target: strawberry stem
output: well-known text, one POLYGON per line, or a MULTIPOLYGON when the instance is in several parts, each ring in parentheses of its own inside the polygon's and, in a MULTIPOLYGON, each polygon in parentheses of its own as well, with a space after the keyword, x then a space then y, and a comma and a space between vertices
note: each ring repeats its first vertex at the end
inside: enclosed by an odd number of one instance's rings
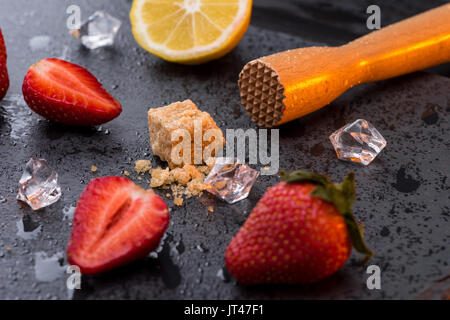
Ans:
POLYGON ((353 247, 359 252, 366 255, 364 256, 363 263, 367 262, 373 255, 373 251, 368 248, 364 240, 363 231, 363 225, 357 223, 352 211, 353 204, 356 198, 354 173, 350 172, 346 177, 341 184, 335 184, 326 176, 301 170, 300 170, 289 173, 280 170, 280 175, 283 181, 288 183, 303 182, 312 182, 318 186, 311 192, 312 196, 323 199, 323 200, 334 204, 338 211, 343 215, 353 247))

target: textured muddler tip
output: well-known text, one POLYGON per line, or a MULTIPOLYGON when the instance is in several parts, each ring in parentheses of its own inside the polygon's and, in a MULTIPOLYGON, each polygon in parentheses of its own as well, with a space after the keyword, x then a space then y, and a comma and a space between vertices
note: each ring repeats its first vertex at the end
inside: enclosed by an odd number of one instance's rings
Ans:
POLYGON ((273 127, 299 118, 328 105, 349 89, 357 85, 383 80, 427 68, 450 61, 450 4, 444 5, 370 33, 339 47, 319 46, 293 49, 258 58, 245 65, 239 77, 239 86, 242 103, 255 123, 264 127, 273 127))
POLYGON ((263 61, 257 59, 246 64, 240 74, 238 83, 239 85, 241 100, 243 105, 248 112, 251 118, 258 126, 269 127, 276 126, 281 120, 284 108, 284 99, 285 101, 284 87, 281 83, 277 72, 263 61))

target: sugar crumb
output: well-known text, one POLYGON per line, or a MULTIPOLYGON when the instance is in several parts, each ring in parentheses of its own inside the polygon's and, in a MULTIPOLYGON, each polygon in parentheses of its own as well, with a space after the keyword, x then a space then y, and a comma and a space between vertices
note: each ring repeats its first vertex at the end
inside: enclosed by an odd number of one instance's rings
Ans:
POLYGON ((99 169, 94 165, 91 166, 91 171, 94 172, 95 172, 99 169))
POLYGON ((203 183, 204 179, 200 178, 198 178, 191 180, 187 185, 187 190, 192 194, 196 196, 200 195, 206 188, 207 186, 203 183))
POLYGON ((175 197, 174 200, 174 204, 178 206, 182 206, 183 202, 183 198, 179 197, 175 197))
POLYGON ((150 160, 136 160, 135 163, 135 170, 138 174, 142 174, 148 172, 152 169, 150 160))
POLYGON ((210 168, 212 168, 214 165, 216 160, 217 159, 213 157, 209 157, 209 158, 205 160, 206 165, 210 168))
POLYGON ((200 173, 202 173, 206 175, 208 175, 211 169, 210 167, 206 165, 207 166, 198 166, 197 169, 200 173))
POLYGON ((164 185, 168 179, 169 177, 169 168, 164 169, 158 168, 151 170, 152 179, 151 177, 150 186, 153 188, 159 187, 164 185))
POLYGON ((160 168, 154 168, 150 171, 151 177, 150 186, 153 188, 161 188, 166 190, 170 190, 172 194, 166 192, 166 197, 173 196, 175 202, 176 198, 178 203, 182 204, 179 199, 188 198, 195 196, 200 196, 207 187, 204 183, 204 179, 209 171, 209 166, 197 166, 186 164, 184 166, 171 169, 169 167, 164 169, 160 168))

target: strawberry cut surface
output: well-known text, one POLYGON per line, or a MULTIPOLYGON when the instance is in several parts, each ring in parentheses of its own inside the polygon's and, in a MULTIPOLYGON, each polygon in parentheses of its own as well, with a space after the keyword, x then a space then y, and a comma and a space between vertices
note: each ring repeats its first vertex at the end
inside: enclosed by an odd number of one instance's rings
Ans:
POLYGON ((56 122, 69 125, 98 125, 109 121, 119 116, 122 110, 120 103, 113 98, 90 72, 84 68, 75 64, 55 58, 40 60, 40 61, 30 67, 25 77, 22 89, 25 101, 32 110, 47 119, 56 122))
POLYGON ((80 197, 75 211, 71 236, 67 250, 67 256, 70 264, 79 266, 83 274, 96 274, 114 268, 145 256, 150 252, 156 249, 169 223, 169 212, 166 203, 152 191, 143 189, 124 177, 103 177, 94 179, 90 182, 80 197))
POLYGON ((10 82, 9 83, 9 79, 6 62, 7 64, 7 55, 6 48, 1 28, 0 30, 0 100, 2 100, 5 96, 8 90, 10 82))

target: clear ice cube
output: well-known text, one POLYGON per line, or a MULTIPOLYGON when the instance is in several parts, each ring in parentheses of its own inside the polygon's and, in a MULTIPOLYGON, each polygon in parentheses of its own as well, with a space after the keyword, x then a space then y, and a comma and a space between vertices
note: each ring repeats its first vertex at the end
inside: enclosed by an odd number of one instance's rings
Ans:
POLYGON ((115 37, 121 25, 121 21, 114 17, 103 11, 97 11, 89 17, 87 21, 82 24, 79 29, 72 30, 71 33, 74 37, 78 38, 84 46, 90 49, 95 49, 100 47, 109 46, 113 45, 115 37))
POLYGON ((228 158, 220 157, 215 159, 215 163, 209 174, 205 179, 204 183, 208 186, 206 190, 211 193, 231 204, 241 200, 246 199, 259 174, 259 171, 251 168, 247 165, 242 163, 236 158, 228 158))
POLYGON ((27 203, 34 211, 50 205, 58 201, 61 196, 61 189, 58 183, 58 174, 49 167, 47 161, 43 159, 32 159, 27 162, 25 169, 19 182, 19 190, 16 198, 27 203))
POLYGON ((329 137, 339 159, 342 160, 361 163, 364 165, 368 165, 381 151, 385 147, 387 143, 383 136, 379 133, 377 129, 367 121, 363 119, 359 119, 354 122, 346 125, 336 131, 329 137))

